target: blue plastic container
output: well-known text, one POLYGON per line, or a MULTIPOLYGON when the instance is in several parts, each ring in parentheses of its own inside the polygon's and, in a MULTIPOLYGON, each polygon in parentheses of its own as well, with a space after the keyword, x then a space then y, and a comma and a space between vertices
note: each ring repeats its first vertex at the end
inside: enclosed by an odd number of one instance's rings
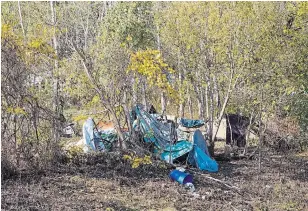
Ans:
POLYGON ((178 170, 174 170, 169 174, 171 175, 169 175, 171 179, 180 183, 181 184, 185 185, 187 183, 192 183, 193 179, 192 175, 188 174, 189 173, 182 172, 178 170))

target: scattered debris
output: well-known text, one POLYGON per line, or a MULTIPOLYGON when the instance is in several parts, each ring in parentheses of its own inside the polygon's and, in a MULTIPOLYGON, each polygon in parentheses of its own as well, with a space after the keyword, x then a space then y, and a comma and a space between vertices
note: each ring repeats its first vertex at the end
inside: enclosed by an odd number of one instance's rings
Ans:
POLYGON ((195 188, 193 184, 191 183, 187 183, 183 186, 188 189, 189 189, 190 192, 194 192, 195 190, 195 188))
POLYGON ((171 179, 180 183, 181 184, 186 185, 188 183, 192 184, 193 178, 191 174, 187 173, 177 170, 173 170, 170 174, 171 175, 169 175, 171 179))
MULTIPOLYGON (((188 164, 196 166, 201 170, 204 170, 210 172, 218 172, 218 165, 216 161, 210 157, 204 136, 198 128, 193 134, 192 140, 189 140, 187 136, 183 136, 183 131, 178 127, 176 128, 176 123, 170 120, 164 121, 159 114, 153 112, 153 107, 151 113, 148 113, 145 109, 143 105, 136 105, 131 112, 131 116, 135 132, 139 133, 145 143, 150 143, 154 145, 154 148, 152 152, 166 162, 173 163, 176 159, 186 157, 188 164)), ((90 150, 103 151, 110 151, 117 138, 116 130, 112 127, 106 128, 102 127, 98 128, 92 118, 89 118, 83 126, 83 134, 85 143, 90 150)), ((195 127, 204 125, 204 121, 200 120, 181 119, 180 122, 187 127, 195 127)), ((129 141, 131 135, 127 132, 123 132, 129 141)))

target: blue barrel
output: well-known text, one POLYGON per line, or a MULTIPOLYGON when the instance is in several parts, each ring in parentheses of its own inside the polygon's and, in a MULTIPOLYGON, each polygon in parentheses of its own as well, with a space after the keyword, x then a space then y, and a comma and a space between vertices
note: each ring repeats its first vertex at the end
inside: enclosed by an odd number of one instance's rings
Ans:
POLYGON ((169 175, 171 179, 180 183, 181 184, 185 185, 187 183, 192 183, 193 179, 192 175, 188 174, 189 173, 182 172, 178 170, 174 170, 169 174, 171 175, 169 175))

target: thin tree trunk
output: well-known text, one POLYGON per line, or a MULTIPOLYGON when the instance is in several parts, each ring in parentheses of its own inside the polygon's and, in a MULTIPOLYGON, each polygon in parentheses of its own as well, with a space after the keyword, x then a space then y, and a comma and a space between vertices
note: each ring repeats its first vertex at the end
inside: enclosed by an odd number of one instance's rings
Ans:
POLYGON ((217 128, 215 132, 214 133, 213 139, 215 139, 217 135, 220 125, 222 119, 225 111, 225 109, 229 100, 230 95, 232 92, 237 82, 238 77, 237 79, 236 79, 234 84, 232 88, 232 82, 234 75, 234 69, 232 69, 231 72, 229 84, 227 93, 225 98, 224 103, 220 112, 220 114, 218 118, 217 128))
POLYGON ((214 154, 214 143, 215 139, 213 135, 214 116, 214 102, 213 92, 211 88, 211 84, 209 84, 209 108, 210 106, 209 115, 209 120, 208 125, 209 123, 209 135, 208 133, 209 139, 209 152, 211 155, 212 157, 214 154))
POLYGON ((193 114, 192 101, 190 94, 188 100, 188 106, 191 120, 192 118, 193 120, 193 114))
POLYGON ((126 148, 126 145, 124 141, 124 136, 120 128, 120 124, 115 112, 112 106, 108 100, 105 97, 103 92, 99 87, 93 78, 91 74, 92 64, 88 64, 85 56, 77 47, 75 43, 74 42, 72 43, 75 50, 80 57, 84 68, 85 73, 90 82, 93 86, 96 92, 99 94, 100 98, 102 104, 106 107, 110 114, 112 119, 115 126, 115 128, 120 139, 119 141, 120 143, 120 148, 121 150, 126 148))
MULTIPOLYGON (((214 90, 214 96, 216 103, 216 107, 218 111, 219 109, 220 111, 221 107, 219 92, 217 82, 215 75, 213 78, 213 83, 214 87, 213 92, 214 90)), ((217 114, 216 118, 219 118, 218 113, 217 114)))
POLYGON ((252 110, 250 117, 249 125, 248 125, 245 136, 246 142, 244 150, 244 156, 246 154, 247 148, 247 141, 249 140, 250 132, 251 124, 252 126, 253 114, 254 113, 252 110))
POLYGON ((202 100, 200 99, 198 99, 198 115, 199 119, 202 119, 202 106, 203 108, 202 100))
POLYGON ((18 9, 19 13, 20 23, 22 30, 24 38, 25 36, 25 30, 24 29, 22 15, 21 10, 20 1, 18 0, 18 9))
MULTIPOLYGON (((59 118, 59 98, 58 94, 59 89, 58 78, 57 70, 58 72, 58 61, 57 57, 54 61, 53 78, 53 109, 55 113, 57 118, 59 118)), ((52 1, 50 1, 51 13, 51 19, 53 27, 53 46, 55 51, 55 55, 58 56, 58 44, 56 34, 56 15, 55 11, 54 2, 52 1)), ((54 130, 53 132, 55 144, 56 143, 59 141, 59 129, 58 120, 54 120, 53 126, 54 130)))
POLYGON ((184 108, 185 104, 183 102, 181 103, 180 104, 179 108, 180 112, 179 110, 179 115, 182 119, 184 116, 184 108))
POLYGON ((133 98, 132 102, 133 100, 133 105, 134 107, 137 103, 137 90, 135 86, 135 78, 133 78, 132 81, 132 85, 133 89, 132 87, 133 95, 132 99, 133 98))
POLYGON ((205 105, 206 109, 205 107, 206 111, 206 119, 209 119, 209 106, 208 93, 209 93, 208 90, 208 86, 206 86, 205 89, 205 105))
POLYGON ((146 96, 146 85, 145 80, 142 80, 142 94, 143 104, 145 107, 146 112, 148 109, 147 101, 146 96))
POLYGON ((129 111, 127 104, 128 104, 127 101, 127 95, 126 91, 124 91, 123 102, 122 101, 124 111, 125 113, 126 122, 130 133, 134 132, 133 131, 132 128, 132 124, 129 111))
POLYGON ((166 112, 166 100, 165 93, 163 92, 161 92, 161 108, 162 114, 164 114, 165 116, 166 112))

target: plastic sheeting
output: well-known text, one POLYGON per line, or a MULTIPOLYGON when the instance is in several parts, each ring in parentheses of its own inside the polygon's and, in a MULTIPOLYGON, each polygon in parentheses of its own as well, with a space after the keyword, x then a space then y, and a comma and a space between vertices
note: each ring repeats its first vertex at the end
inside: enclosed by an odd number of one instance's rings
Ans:
POLYGON ((191 128, 200 127, 204 125, 206 123, 202 120, 194 120, 182 118, 180 120, 180 124, 184 127, 191 128))
MULTIPOLYGON (((182 133, 178 128, 177 133, 177 140, 175 140, 174 131, 169 123, 163 123, 158 121, 155 115, 152 115, 145 111, 141 105, 137 105, 133 110, 137 119, 133 125, 134 128, 140 130, 143 136, 144 141, 154 143, 155 147, 154 152, 160 156, 162 160, 169 162, 171 155, 171 160, 175 160, 183 155, 188 154, 188 162, 201 170, 205 170, 211 172, 218 172, 218 165, 215 160, 210 158, 207 146, 204 138, 200 130, 195 131, 193 138, 193 142, 189 142, 185 136, 188 134, 182 133)), ((113 142, 117 139, 117 135, 115 129, 103 130, 97 131, 93 119, 89 118, 83 125, 83 136, 87 147, 93 150, 110 150, 113 142)), ((189 125, 205 124, 200 120, 187 120, 189 125)))
POLYGON ((201 170, 205 170, 211 172, 217 172, 218 170, 218 166, 217 162, 210 157, 206 143, 206 142, 200 130, 196 130, 193 136, 193 148, 190 152, 188 156, 188 161, 191 165, 196 166, 201 170))
POLYGON ((176 144, 171 146, 171 153, 170 152, 170 146, 167 146, 161 154, 160 156, 162 160, 169 162, 170 157, 170 153, 171 154, 171 158, 172 160, 176 159, 185 154, 189 152, 193 149, 193 146, 191 142, 185 141, 180 141, 176 144))
POLYGON ((116 132, 114 129, 102 130, 97 131, 95 127, 94 122, 92 118, 88 118, 86 122, 84 123, 83 128, 83 138, 85 142, 86 147, 84 149, 85 152, 88 152, 90 150, 102 151, 105 150, 110 150, 112 143, 116 140, 117 136, 116 132))

